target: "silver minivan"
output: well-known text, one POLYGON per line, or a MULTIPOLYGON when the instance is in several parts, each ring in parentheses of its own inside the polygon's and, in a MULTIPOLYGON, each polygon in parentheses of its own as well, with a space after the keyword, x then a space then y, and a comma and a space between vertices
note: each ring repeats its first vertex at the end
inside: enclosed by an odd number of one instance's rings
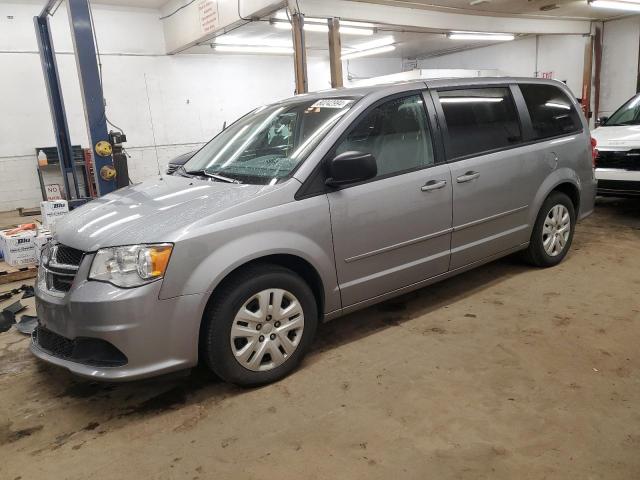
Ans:
POLYGON ((280 380, 298 365, 311 346, 317 324, 438 281, 520 250, 531 264, 546 268, 560 263, 570 248, 576 221, 593 212, 595 192, 592 146, 588 126, 570 91, 560 82, 534 79, 493 78, 424 81, 305 94, 251 111, 216 136, 174 175, 166 175, 114 192, 73 211, 57 228, 53 241, 43 250, 36 288, 38 323, 30 348, 37 357, 84 377, 114 381, 137 379, 205 364, 223 379, 246 387, 280 380))

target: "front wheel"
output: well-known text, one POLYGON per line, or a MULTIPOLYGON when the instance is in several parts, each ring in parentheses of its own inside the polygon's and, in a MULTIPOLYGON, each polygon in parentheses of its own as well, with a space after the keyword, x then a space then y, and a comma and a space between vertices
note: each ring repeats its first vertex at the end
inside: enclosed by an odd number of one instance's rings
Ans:
POLYGON ((316 302, 312 291, 301 277, 288 269, 274 265, 259 265, 244 270, 230 279, 219 289, 214 292, 213 302, 206 315, 202 338, 203 346, 202 352, 209 367, 222 379, 246 387, 257 386, 277 381, 293 371, 306 353, 314 337, 318 319, 316 302))
POLYGON ((547 197, 540 210, 532 234, 529 246, 525 252, 525 259, 530 263, 539 267, 550 267, 559 264, 567 254, 572 242, 576 221, 575 210, 571 199, 565 194, 561 192, 553 192, 547 197))

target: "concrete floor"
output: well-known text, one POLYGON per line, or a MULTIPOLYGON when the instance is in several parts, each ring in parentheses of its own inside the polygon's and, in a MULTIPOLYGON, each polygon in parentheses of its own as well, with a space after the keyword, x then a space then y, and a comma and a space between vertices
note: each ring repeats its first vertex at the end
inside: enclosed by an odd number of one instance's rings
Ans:
POLYGON ((551 270, 536 270, 508 258, 444 282, 327 324, 320 331, 314 349, 298 372, 277 384, 254 390, 243 390, 218 382, 202 371, 186 377, 116 385, 91 384, 72 378, 67 372, 38 363, 26 352, 28 340, 12 330, 0 336, 0 479, 19 480, 54 478, 252 479, 400 478, 431 479, 640 479, 640 295, 640 201, 602 200, 594 216, 579 225, 572 250, 565 263, 551 270))

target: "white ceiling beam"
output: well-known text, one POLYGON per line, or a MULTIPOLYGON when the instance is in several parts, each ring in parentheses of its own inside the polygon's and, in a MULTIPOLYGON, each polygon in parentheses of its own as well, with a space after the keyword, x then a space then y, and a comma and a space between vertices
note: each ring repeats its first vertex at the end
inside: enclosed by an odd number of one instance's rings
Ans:
POLYGON ((435 30, 456 30, 490 32, 505 32, 519 34, 589 34, 591 30, 590 21, 582 20, 553 19, 545 18, 499 17, 455 13, 369 3, 360 1, 340 0, 288 0, 291 9, 297 9, 296 3, 299 3, 301 12, 310 17, 338 17, 344 19, 435 30))
POLYGON ((232 0, 197 0, 190 4, 185 0, 171 0, 161 8, 161 16, 166 18, 162 19, 167 54, 172 54, 181 52, 190 47, 206 41, 218 35, 243 24, 248 22, 244 19, 261 17, 277 10, 287 4, 285 0, 232 0))

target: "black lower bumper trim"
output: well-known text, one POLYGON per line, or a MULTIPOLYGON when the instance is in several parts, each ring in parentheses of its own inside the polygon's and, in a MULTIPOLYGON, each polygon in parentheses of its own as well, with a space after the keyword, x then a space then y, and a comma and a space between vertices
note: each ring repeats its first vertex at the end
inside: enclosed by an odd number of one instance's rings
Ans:
POLYGON ((635 197, 640 196, 640 181, 609 180, 598 180, 597 193, 604 196, 624 196, 635 197))
POLYGON ((113 345, 105 340, 85 337, 81 337, 71 340, 41 326, 38 326, 34 331, 31 338, 37 347, 49 354, 58 358, 96 367, 118 367, 126 365, 128 361, 127 357, 118 349, 113 345))

